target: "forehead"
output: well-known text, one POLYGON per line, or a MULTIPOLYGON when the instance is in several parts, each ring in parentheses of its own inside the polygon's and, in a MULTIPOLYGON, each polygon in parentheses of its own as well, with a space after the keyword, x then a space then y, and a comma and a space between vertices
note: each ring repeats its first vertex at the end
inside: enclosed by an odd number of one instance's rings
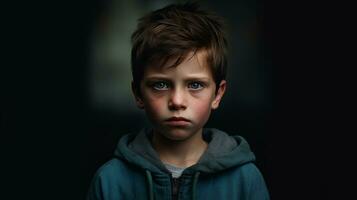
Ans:
POLYGON ((183 60, 180 64, 176 66, 172 66, 176 60, 176 59, 169 60, 166 64, 161 67, 153 65, 148 66, 144 73, 144 78, 148 76, 155 75, 173 75, 177 76, 181 75, 186 76, 195 76, 193 75, 205 76, 211 78, 212 76, 211 70, 208 64, 207 59, 207 55, 206 51, 202 50, 195 52, 190 52, 183 60))

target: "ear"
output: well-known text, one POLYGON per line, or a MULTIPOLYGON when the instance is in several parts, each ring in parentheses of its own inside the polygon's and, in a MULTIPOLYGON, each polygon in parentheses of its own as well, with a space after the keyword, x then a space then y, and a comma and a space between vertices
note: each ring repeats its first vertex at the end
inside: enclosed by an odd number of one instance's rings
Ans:
POLYGON ((212 101, 211 106, 212 109, 217 109, 219 106, 219 104, 225 92, 226 88, 226 80, 222 80, 218 86, 217 86, 218 88, 217 93, 214 100, 212 101))
POLYGON ((131 83, 131 89, 135 99, 137 105, 140 109, 144 109, 144 103, 141 97, 140 96, 142 95, 139 95, 139 91, 137 91, 136 87, 134 85, 133 80, 131 83))

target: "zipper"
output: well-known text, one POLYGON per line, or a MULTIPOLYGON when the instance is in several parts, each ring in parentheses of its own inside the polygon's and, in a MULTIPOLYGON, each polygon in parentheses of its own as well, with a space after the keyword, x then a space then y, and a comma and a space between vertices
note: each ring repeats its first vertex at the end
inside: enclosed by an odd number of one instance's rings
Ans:
POLYGON ((172 200, 178 200, 179 198, 179 190, 181 181, 181 177, 177 178, 173 178, 171 175, 172 189, 172 200))

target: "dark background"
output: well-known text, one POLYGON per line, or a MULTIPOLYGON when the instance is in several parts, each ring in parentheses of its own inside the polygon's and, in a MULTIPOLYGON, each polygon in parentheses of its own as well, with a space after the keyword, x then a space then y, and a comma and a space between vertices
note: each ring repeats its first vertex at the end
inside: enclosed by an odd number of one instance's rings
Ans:
MULTIPOLYGON (((90 76, 91 35, 99 16, 106 11, 109 1, 80 1, 22 2, 5 3, 2 44, 4 51, 1 67, 1 181, 1 199, 84 199, 90 179, 98 167, 110 158, 117 142, 122 133, 135 131, 139 129, 133 122, 143 122, 143 117, 97 109, 90 103, 91 95, 89 86, 90 76)), ((320 97, 327 92, 324 73, 326 69, 320 70, 323 64, 320 59, 328 54, 321 53, 325 39, 316 30, 316 24, 303 17, 300 11, 292 16, 290 12, 305 6, 291 5, 283 5, 284 9, 279 9, 275 4, 258 1, 206 1, 207 5, 231 20, 233 24, 241 22, 239 18, 256 20, 253 30, 256 46, 248 52, 251 60, 238 59, 235 64, 245 64, 248 82, 232 81, 231 92, 224 100, 221 109, 214 113, 207 126, 220 128, 226 131, 243 135, 249 142, 257 157, 257 165, 262 171, 273 199, 334 199, 334 188, 329 183, 340 180, 334 171, 336 163, 344 162, 345 158, 330 148, 337 146, 330 132, 336 130, 337 125, 329 120, 329 115, 336 110, 328 105, 330 101, 322 101, 320 97), (253 90, 260 94, 264 94, 262 99, 258 96, 257 104, 242 101, 238 91, 233 91, 233 84, 248 91, 253 90)), ((339 197, 345 193, 338 193, 339 197)))

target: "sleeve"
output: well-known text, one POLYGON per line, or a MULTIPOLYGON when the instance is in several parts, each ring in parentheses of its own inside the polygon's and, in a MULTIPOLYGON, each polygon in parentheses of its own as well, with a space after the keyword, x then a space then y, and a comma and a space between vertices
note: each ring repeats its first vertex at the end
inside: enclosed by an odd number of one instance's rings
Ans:
POLYGON ((96 173, 93 178, 90 185, 89 189, 87 193, 87 197, 86 200, 104 200, 103 195, 102 185, 102 181, 100 177, 99 173, 96 173))
POLYGON ((94 175, 87 192, 86 200, 112 200, 133 199, 130 197, 136 194, 131 194, 131 185, 127 183, 133 183, 133 181, 126 181, 131 179, 130 175, 128 175, 128 171, 125 165, 118 160, 113 159, 102 165, 97 171, 94 175))
POLYGON ((250 175, 249 173, 250 178, 248 190, 248 199, 251 200, 270 200, 270 196, 264 179, 263 176, 259 170, 255 165, 251 165, 253 166, 250 171, 250 175))

